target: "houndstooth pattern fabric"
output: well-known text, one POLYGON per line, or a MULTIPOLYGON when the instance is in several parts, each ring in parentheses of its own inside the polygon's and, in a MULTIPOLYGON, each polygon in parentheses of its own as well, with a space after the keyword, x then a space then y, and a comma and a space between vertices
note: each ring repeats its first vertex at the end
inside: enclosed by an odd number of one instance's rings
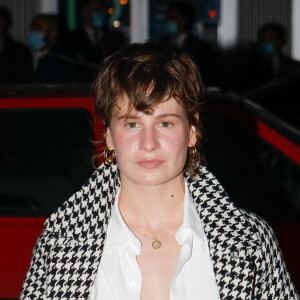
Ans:
POLYGON ((288 273, 276 239, 272 230, 265 221, 252 213, 247 212, 234 206, 221 185, 218 181, 206 168, 202 168, 202 174, 199 180, 193 180, 188 176, 186 176, 191 194, 203 225, 209 243, 210 255, 213 262, 214 271, 221 298, 226 300, 235 299, 300 299, 288 273))
MULTIPOLYGON (((94 172, 87 184, 60 207, 57 212, 53 213, 45 223, 43 232, 39 238, 33 251, 31 263, 23 285, 20 299, 48 299, 63 300, 72 299, 80 300, 89 299, 90 291, 95 279, 105 241, 107 227, 116 191, 120 186, 119 172, 116 163, 109 166, 102 164, 98 171, 94 172)), ((188 185, 207 237, 216 280, 221 299, 300 299, 291 281, 280 252, 278 245, 271 229, 265 222, 253 214, 246 212, 235 207, 218 181, 206 168, 202 167, 201 175, 196 179, 192 179, 185 173, 188 185)))

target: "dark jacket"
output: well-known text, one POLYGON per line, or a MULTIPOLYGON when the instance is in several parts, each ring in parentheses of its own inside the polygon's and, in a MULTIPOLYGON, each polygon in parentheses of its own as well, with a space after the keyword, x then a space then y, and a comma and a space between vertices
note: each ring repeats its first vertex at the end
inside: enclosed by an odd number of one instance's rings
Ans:
POLYGON ((15 41, 10 38, 6 38, 4 41, 3 46, 0 57, 0 84, 22 83, 29 82, 32 77, 32 59, 29 48, 23 44, 15 41))
MULTIPOLYGON (((57 212, 53 213, 45 223, 45 228, 38 240, 34 249, 30 267, 25 280, 21 294, 21 299, 89 299, 91 288, 94 282, 103 250, 111 210, 120 182, 119 172, 116 163, 110 166, 103 164, 92 176, 87 184, 60 207, 57 212)), ((221 299, 300 299, 287 271, 281 254, 272 230, 263 220, 253 214, 246 212, 235 207, 218 181, 206 168, 202 166, 202 174, 196 179, 192 179, 185 173, 189 189, 203 226, 208 240, 210 255, 221 299)))
POLYGON ((38 63, 38 67, 33 76, 33 82, 59 83, 74 82, 78 81, 76 70, 76 66, 67 54, 63 47, 60 43, 55 43, 57 44, 53 45, 45 55, 39 59, 38 63))
MULTIPOLYGON (((217 70, 216 57, 213 48, 208 43, 203 40, 199 39, 198 37, 191 33, 187 33, 187 34, 181 48, 192 56, 199 69, 203 83, 206 85, 218 85, 218 77, 217 70)), ((162 42, 167 43, 172 43, 172 37, 166 37, 162 39, 162 42)))
POLYGON ((95 80, 101 63, 105 58, 125 45, 125 37, 121 32, 108 29, 104 30, 102 37, 95 45, 93 45, 84 29, 80 28, 69 34, 68 39, 68 51, 70 54, 79 64, 77 65, 78 69, 78 73, 79 81, 84 82, 90 82, 95 80))

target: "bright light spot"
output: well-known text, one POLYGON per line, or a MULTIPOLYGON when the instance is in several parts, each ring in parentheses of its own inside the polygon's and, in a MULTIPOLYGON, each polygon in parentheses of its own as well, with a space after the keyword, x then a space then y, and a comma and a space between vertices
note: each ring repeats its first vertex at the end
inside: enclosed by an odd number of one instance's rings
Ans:
POLYGON ((113 14, 114 10, 113 6, 112 8, 111 6, 108 10, 108 12, 111 16, 113 14))
POLYGON ((113 22, 113 26, 117 28, 120 27, 120 21, 119 20, 116 20, 113 22))
POLYGON ((209 13, 208 13, 211 18, 214 18, 216 16, 217 12, 214 10, 210 10, 209 13))
POLYGON ((125 5, 128 3, 128 0, 120 0, 120 4, 125 5))

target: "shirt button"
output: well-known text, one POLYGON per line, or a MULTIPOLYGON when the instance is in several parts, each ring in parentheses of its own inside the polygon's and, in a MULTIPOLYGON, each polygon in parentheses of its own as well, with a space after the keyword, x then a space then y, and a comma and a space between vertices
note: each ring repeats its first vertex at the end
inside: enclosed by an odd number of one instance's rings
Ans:
POLYGON ((137 283, 133 281, 133 282, 130 283, 130 288, 132 289, 136 289, 137 283))

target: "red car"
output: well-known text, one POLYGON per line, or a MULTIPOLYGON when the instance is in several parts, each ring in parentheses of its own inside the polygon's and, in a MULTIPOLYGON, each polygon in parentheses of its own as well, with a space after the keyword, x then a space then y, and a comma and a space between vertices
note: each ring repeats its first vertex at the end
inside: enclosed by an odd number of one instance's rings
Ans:
POLYGON ((43 224, 47 216, 80 187, 93 171, 92 157, 101 150, 93 141, 101 140, 101 132, 102 122, 96 119, 93 99, 90 95, 90 90, 88 86, 66 86, 62 87, 42 86, 37 87, 31 86, 12 88, 8 87, 0 89, 1 98, 0 103, 0 234, 1 238, 0 263, 0 298, 18 298, 23 281, 30 262, 31 254, 34 245, 43 228, 43 224))
MULTIPOLYGON (((0 89, 0 232, 1 239, 0 262, 0 298, 17 298, 30 262, 31 253, 38 236, 42 232, 44 220, 53 211, 85 182, 93 171, 92 157, 101 151, 101 146, 92 142, 101 140, 102 121, 96 119, 93 99, 90 95, 90 86, 65 85, 63 86, 38 86, 8 87, 0 89)), ((300 231, 300 186, 300 136, 298 132, 262 108, 249 101, 221 93, 208 93, 206 97, 208 101, 202 117, 204 126, 203 151, 207 165, 217 176, 231 197, 239 206, 253 211, 262 216, 273 225, 295 285, 300 287, 299 235, 300 231)))

